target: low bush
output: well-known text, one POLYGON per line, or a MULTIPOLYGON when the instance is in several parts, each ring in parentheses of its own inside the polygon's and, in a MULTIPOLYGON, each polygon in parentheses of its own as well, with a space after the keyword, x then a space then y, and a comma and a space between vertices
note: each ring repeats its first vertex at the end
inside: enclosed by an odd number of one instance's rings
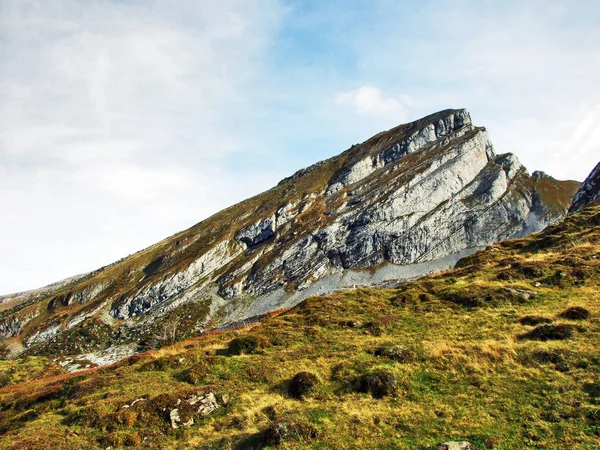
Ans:
POLYGON ((377 371, 362 375, 356 381, 356 390, 359 392, 370 394, 375 398, 382 398, 386 396, 390 396, 395 395, 397 388, 397 380, 394 374, 385 370, 377 371))
POLYGON ((528 332, 521 335, 518 338, 522 340, 535 340, 539 341, 558 340, 566 340, 572 338, 576 330, 576 326, 565 324, 544 324, 546 325, 541 325, 528 332))
POLYGON ((565 319, 574 320, 584 320, 590 318, 590 313, 587 309, 577 306, 568 308, 558 316, 565 319))
POLYGON ((547 324, 552 322, 552 319, 541 316, 532 315, 528 315, 521 318, 519 321, 522 325, 533 326, 543 324, 547 324))
POLYGON ((246 335, 244 336, 237 337, 230 341, 228 347, 227 351, 229 355, 236 355, 257 353, 261 349, 264 347, 264 341, 258 337, 254 335, 246 335))
POLYGON ((262 434, 262 444, 265 446, 277 446, 286 441, 293 440, 299 440, 305 442, 309 441, 318 437, 319 433, 315 427, 309 424, 299 422, 279 421, 270 425, 262 434))
POLYGON ((319 382, 318 378, 313 374, 309 372, 299 372, 290 380, 288 391, 291 396, 298 399, 301 399, 311 394, 319 382))
POLYGON ((192 366, 181 373, 178 378, 181 381, 186 382, 193 385, 197 385, 204 382, 208 373, 210 369, 210 364, 208 360, 202 360, 192 366))

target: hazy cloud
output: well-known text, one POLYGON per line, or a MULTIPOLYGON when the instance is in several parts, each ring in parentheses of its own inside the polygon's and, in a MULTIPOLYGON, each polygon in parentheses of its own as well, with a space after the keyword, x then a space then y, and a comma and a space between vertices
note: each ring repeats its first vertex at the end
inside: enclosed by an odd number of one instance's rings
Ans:
POLYGON ((235 202, 267 188, 296 169, 337 153, 384 129, 445 108, 469 107, 475 123, 487 127, 498 152, 514 152, 530 170, 541 169, 559 178, 583 179, 598 161, 600 138, 600 31, 597 21, 600 7, 594 0, 462 1, 455 0, 290 2, 276 0, 166 1, 0 0, 0 186, 1 234, 0 293, 34 287, 109 263, 178 231, 235 202))
POLYGON ((7 257, 0 267, 0 292, 29 288, 116 260, 196 222, 252 192, 259 192, 278 178, 268 171, 241 176, 226 167, 225 158, 240 151, 252 151, 252 138, 230 131, 229 112, 242 113, 251 107, 250 86, 263 71, 261 56, 276 29, 283 10, 273 1, 183 2, 134 2, 20 1, 0 1, 0 81, 0 206, 3 212, 2 235, 16 238, 1 240, 0 249, 7 257), (25 267, 36 267, 37 276, 33 277, 25 267))
POLYGON ((371 85, 364 85, 353 91, 345 92, 337 95, 337 100, 340 105, 352 107, 354 111, 360 115, 369 115, 392 121, 399 123, 406 120, 407 116, 406 109, 399 101, 393 98, 384 96, 380 89, 371 85))

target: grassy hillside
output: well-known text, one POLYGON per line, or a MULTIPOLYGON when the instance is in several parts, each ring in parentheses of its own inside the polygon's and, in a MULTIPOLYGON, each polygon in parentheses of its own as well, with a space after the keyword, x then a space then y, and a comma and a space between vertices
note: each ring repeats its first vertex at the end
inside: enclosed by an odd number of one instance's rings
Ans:
POLYGON ((2 362, 0 401, 0 449, 192 448, 336 448, 426 449, 446 440, 468 440, 477 449, 555 448, 598 449, 600 438, 600 207, 588 209, 537 235, 495 245, 460 262, 459 268, 393 289, 365 289, 312 298, 297 307, 248 328, 191 339, 157 351, 137 355, 112 366, 71 374, 60 374, 60 369, 43 357, 2 362), (213 392, 220 407, 204 417, 185 399, 213 392), (194 417, 194 425, 172 429, 169 415, 181 399, 178 410, 182 423, 194 417))

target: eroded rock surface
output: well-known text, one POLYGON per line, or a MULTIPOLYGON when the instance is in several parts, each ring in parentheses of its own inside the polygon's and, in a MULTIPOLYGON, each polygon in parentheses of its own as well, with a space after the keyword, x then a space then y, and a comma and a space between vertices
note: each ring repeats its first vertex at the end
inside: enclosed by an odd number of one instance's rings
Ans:
POLYGON ((573 202, 569 210, 569 213, 575 213, 580 211, 589 205, 600 203, 600 164, 599 162, 586 179, 574 197, 573 202))
POLYGON ((154 338, 168 342, 184 335, 180 330, 201 331, 207 326, 224 326, 280 308, 292 306, 309 296, 328 293, 340 288, 395 283, 451 267, 461 257, 494 242, 538 231, 564 216, 580 183, 558 181, 538 171, 531 177, 514 154, 496 154, 485 128, 474 126, 467 110, 446 110, 377 135, 335 157, 299 171, 266 192, 226 209, 185 231, 71 284, 47 292, 41 299, 21 304, 18 310, 6 310, 0 317, 0 337, 18 339, 34 350, 50 339, 55 347, 78 330, 89 330, 100 321, 115 330, 106 345, 113 346, 154 338), (46 321, 30 319, 41 315, 46 321))

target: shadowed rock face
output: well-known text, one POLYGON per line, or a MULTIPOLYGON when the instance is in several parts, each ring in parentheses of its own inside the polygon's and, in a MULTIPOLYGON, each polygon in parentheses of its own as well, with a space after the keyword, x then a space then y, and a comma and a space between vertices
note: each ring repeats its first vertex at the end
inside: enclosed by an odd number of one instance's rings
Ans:
POLYGON ((193 327, 218 326, 296 304, 308 296, 327 293, 348 286, 394 283, 452 266, 458 258, 494 242, 540 230, 563 217, 580 183, 558 181, 539 171, 532 177, 513 154, 496 155, 485 128, 474 126, 467 110, 443 111, 381 133, 335 157, 299 171, 270 190, 227 209, 185 231, 121 261, 22 304, 3 314, 0 323, 18 318, 19 327, 4 327, 24 342, 40 345, 40 339, 57 339, 67 330, 85 327, 88 321, 100 320, 116 328, 122 344, 137 338, 167 314, 191 304, 201 303, 206 310, 193 327))
POLYGON ((593 205, 600 203, 600 164, 599 162, 586 179, 574 197, 573 202, 569 210, 569 214, 578 212, 585 208, 586 206, 593 205))

